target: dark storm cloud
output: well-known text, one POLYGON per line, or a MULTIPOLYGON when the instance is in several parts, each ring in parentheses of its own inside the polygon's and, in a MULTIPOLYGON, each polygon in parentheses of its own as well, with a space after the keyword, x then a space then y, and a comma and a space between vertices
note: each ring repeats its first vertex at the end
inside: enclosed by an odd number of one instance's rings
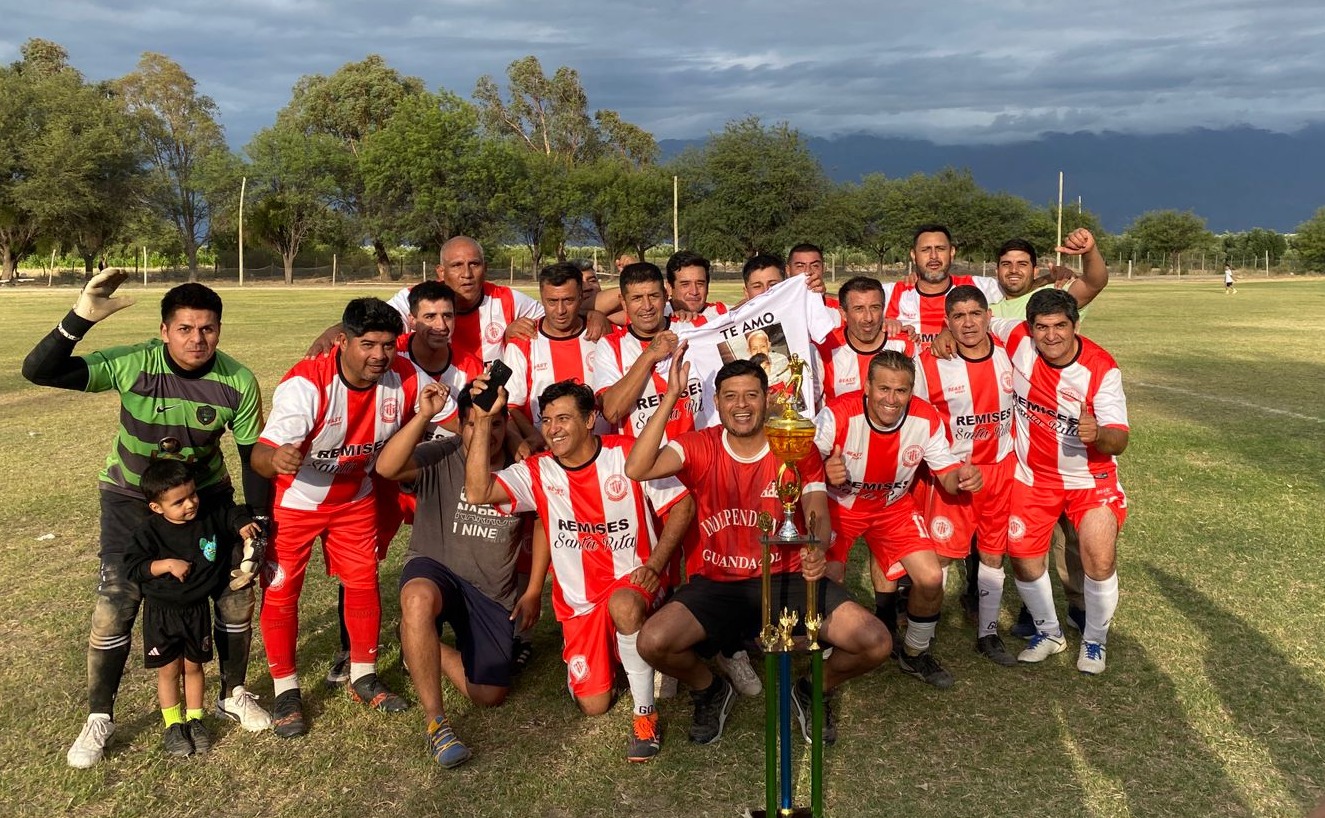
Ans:
POLYGON ((160 51, 179 61, 220 105, 231 141, 240 145, 284 105, 296 80, 378 52, 399 70, 468 97, 481 73, 500 77, 511 60, 535 53, 549 72, 562 63, 577 68, 594 107, 612 108, 662 137, 696 136, 721 128, 724 122, 751 114, 821 134, 874 131, 954 142, 1023 139, 1045 131, 1102 130, 1153 132, 1244 123, 1283 131, 1320 119, 1325 107, 1325 65, 1317 56, 1325 42, 1325 19, 1316 2, 1117 2, 1084 10, 1046 2, 976 3, 774 2, 673 3, 476 0, 469 2, 314 2, 306 0, 153 3, 108 2, 48 2, 7 10, 0 59, 15 60, 21 41, 34 35, 58 41, 87 76, 100 79, 127 73, 144 50, 160 51))

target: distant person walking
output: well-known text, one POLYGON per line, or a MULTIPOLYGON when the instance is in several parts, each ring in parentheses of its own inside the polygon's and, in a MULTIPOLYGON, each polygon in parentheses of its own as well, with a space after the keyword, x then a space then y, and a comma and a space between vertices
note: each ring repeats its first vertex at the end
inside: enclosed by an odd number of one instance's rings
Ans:
POLYGON ((1226 264, 1224 274, 1225 295, 1234 294, 1238 291, 1234 285, 1234 276, 1230 265, 1226 264))

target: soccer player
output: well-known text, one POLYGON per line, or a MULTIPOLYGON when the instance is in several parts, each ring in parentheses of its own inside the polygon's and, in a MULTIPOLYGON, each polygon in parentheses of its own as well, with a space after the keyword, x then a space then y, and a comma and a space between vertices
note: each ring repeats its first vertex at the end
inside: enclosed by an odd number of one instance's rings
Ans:
MULTIPOLYGON (((642 262, 629 265, 623 270, 620 279, 620 290, 629 322, 599 341, 595 354, 593 370, 593 387, 601 401, 603 417, 624 435, 634 439, 653 414, 667 385, 666 378, 656 372, 657 365, 670 357, 677 347, 678 338, 664 312, 666 300, 663 274, 654 264, 642 262)), ((668 419, 668 434, 673 436, 694 428, 693 412, 688 400, 684 405, 675 407, 668 419)), ((696 381, 691 384, 691 396, 701 394, 700 384, 696 381)))
POLYGON ((946 360, 927 350, 917 358, 915 394, 932 405, 945 425, 953 455, 962 462, 974 464, 982 472, 984 483, 982 491, 952 495, 941 484, 929 491, 924 516, 942 566, 967 557, 974 536, 977 553, 977 652, 998 664, 1011 667, 1017 662, 1006 650, 997 628, 1005 577, 1002 565, 1006 552, 1010 494, 1016 462, 1012 434, 1014 406, 1011 364, 1001 342, 989 334, 989 307, 982 291, 968 284, 954 287, 945 298, 947 328, 956 341, 956 356, 946 360))
POLYGON ((838 300, 844 323, 820 344, 816 344, 815 371, 816 383, 822 387, 821 402, 850 392, 859 391, 864 387, 870 362, 875 354, 885 349, 894 349, 912 358, 915 353, 915 345, 898 322, 884 319, 885 292, 879 280, 864 276, 855 276, 840 286, 838 300))
POLYGON ((724 303, 707 301, 711 279, 711 265, 708 259, 691 251, 682 250, 673 254, 666 263, 666 278, 671 294, 671 305, 674 311, 683 311, 694 315, 694 323, 703 323, 729 311, 724 303))
POLYGON ((1226 296, 1230 294, 1235 294, 1237 291, 1234 285, 1235 281, 1232 269, 1230 265, 1226 264, 1224 272, 1224 291, 1226 296))
POLYGON ((954 275, 949 271, 957 253, 948 227, 938 224, 924 224, 915 229, 910 255, 917 275, 916 283, 900 282, 891 286, 885 314, 915 328, 919 334, 921 349, 927 348, 944 326, 944 297, 953 286, 961 284, 975 285, 982 290, 991 304, 1003 298, 996 279, 984 276, 954 275))
POLYGON ((824 268, 823 250, 812 243, 801 243, 792 247, 787 256, 786 270, 789 275, 804 275, 811 290, 822 295, 826 304, 834 308, 839 307, 839 300, 827 294, 826 285, 823 278, 824 268))
POLYGON ((415 414, 419 382, 414 365, 396 356, 397 340, 404 327, 395 309, 377 298, 350 300, 341 318, 342 333, 334 353, 298 362, 274 390, 271 414, 252 456, 257 472, 275 478, 274 535, 267 553, 261 621, 275 693, 274 730, 281 737, 297 737, 307 732, 296 668, 299 599, 314 540, 321 536, 328 570, 344 586, 346 626, 350 644, 349 695, 355 700, 389 712, 403 711, 409 705, 380 682, 375 666, 381 615, 378 587, 378 515, 372 480, 375 457, 392 433, 415 414))
MULTIPOLYGON (((407 325, 409 331, 398 337, 397 352, 416 366, 426 382, 435 381, 448 385, 451 395, 459 395, 472 380, 482 374, 483 363, 476 355, 456 346, 452 341, 456 325, 456 294, 447 284, 435 281, 424 281, 411 288, 408 298, 409 314, 407 325)), ((434 429, 429 431, 434 437, 438 431, 434 429)))
POLYGON ((1117 606, 1116 539, 1127 515, 1126 498, 1118 479, 1116 456, 1127 448, 1129 432, 1121 374, 1114 359, 1098 345, 1078 333, 1079 309, 1075 297, 1056 288, 1037 291, 1028 302, 1025 323, 1002 318, 994 323, 994 333, 1003 336, 1013 367, 1017 402, 1016 427, 1017 474, 1012 492, 1009 543, 1018 590, 1034 617, 1037 631, 1018 660, 1037 663, 1067 647, 1056 617, 1046 566, 1053 524, 1065 511, 1079 535, 1084 573, 1085 619, 1077 666, 1082 673, 1097 674, 1105 670, 1108 628, 1117 606))
MULTIPOLYGON (((554 611, 562 627, 569 688, 577 704, 586 715, 604 714, 613 703, 613 675, 617 657, 626 674, 634 705, 632 729, 627 746, 627 759, 639 763, 655 758, 662 744, 654 701, 654 672, 635 647, 639 630, 666 590, 666 565, 694 517, 693 501, 676 481, 635 482, 627 477, 624 466, 634 441, 618 435, 600 437, 593 432, 596 412, 593 391, 583 383, 561 382, 548 387, 541 396, 543 433, 550 449, 495 473, 489 470, 488 429, 506 400, 503 388, 490 411, 476 404, 471 411, 475 426, 466 467, 466 494, 472 502, 493 504, 504 513, 537 511, 552 553, 554 611), (667 515, 660 534, 657 530, 654 515, 667 515)), ((479 394, 487 382, 482 378, 475 382, 474 394, 479 394)))
POLYGON ((786 268, 784 262, 776 256, 769 254, 756 254, 746 260, 743 266, 742 273, 745 300, 748 300, 764 292, 772 286, 786 278, 786 268))
MULTIPOLYGON (((877 565, 891 581, 906 573, 913 580, 907 608, 908 626, 902 648, 895 652, 900 670, 943 690, 954 681, 930 651, 940 615, 943 594, 942 567, 910 488, 922 461, 933 476, 952 496, 980 491, 984 483, 980 468, 958 460, 950 450, 942 421, 932 406, 914 394, 915 372, 913 361, 902 353, 888 349, 875 355, 870 365, 866 391, 844 395, 827 404, 815 418, 817 447, 825 459, 835 539, 827 557, 830 565, 844 565, 851 545, 863 535, 877 565)), ((843 567, 833 569, 839 577, 843 567)))
MULTIPOLYGON (((264 511, 270 502, 270 484, 249 467, 263 412, 258 384, 250 370, 219 350, 222 299, 206 286, 192 282, 170 289, 161 301, 160 337, 136 345, 110 348, 74 357, 74 346, 98 323, 134 302, 113 294, 130 274, 115 267, 96 274, 84 287, 74 307, 28 355, 21 369, 25 378, 38 385, 88 392, 118 391, 121 423, 100 478, 100 578, 88 646, 89 717, 66 757, 70 767, 88 768, 100 761, 114 728, 114 702, 129 653, 132 629, 142 597, 140 585, 126 574, 123 559, 133 531, 152 515, 139 487, 143 471, 157 457, 179 458, 196 465, 198 492, 205 502, 220 507, 233 505, 233 487, 219 443, 227 428, 232 431, 238 452, 245 498, 251 510, 264 511)), ((245 730, 265 730, 271 725, 269 716, 245 688, 255 596, 250 586, 237 590, 226 589, 215 603, 215 642, 220 659, 220 697, 216 714, 238 721, 245 730)))
MULTIPOLYGON (((782 511, 775 484, 780 461, 770 450, 765 431, 768 383, 763 369, 749 360, 733 360, 718 370, 715 387, 721 425, 686 433, 663 446, 665 418, 683 396, 689 368, 681 349, 674 358, 662 402, 642 432, 627 462, 627 475, 639 481, 675 476, 694 494, 702 543, 702 566, 646 624, 638 646, 651 665, 689 685, 694 709, 690 740, 704 745, 718 740, 733 705, 733 689, 722 677, 713 674, 697 653, 739 646, 761 630, 761 532, 757 524, 761 510, 779 519, 782 511)), ((825 744, 836 742, 836 724, 829 695, 847 680, 875 668, 888 658, 891 643, 886 628, 852 600, 842 584, 827 578, 824 554, 820 547, 773 547, 773 598, 777 611, 785 606, 805 614, 807 582, 818 582, 822 611, 821 640, 834 648, 825 663, 825 744)), ((813 520, 813 534, 827 544, 830 531, 822 459, 813 449, 797 464, 803 484, 795 521, 804 532, 807 519, 813 520)), ((793 696, 803 733, 809 738, 809 680, 799 679, 793 696)))
MULTIPOLYGON (((546 547, 539 553, 525 587, 520 588, 516 571, 523 517, 500 514, 490 506, 469 502, 464 492, 465 464, 475 429, 469 392, 459 393, 462 422, 461 436, 425 441, 430 417, 444 410, 445 391, 431 383, 420 390, 420 412, 390 438, 378 457, 376 468, 383 478, 401 481, 416 500, 416 510, 400 586, 402 652, 426 718, 430 752, 437 763, 450 769, 468 760, 471 751, 457 738, 446 716, 440 683, 443 672, 458 691, 477 706, 501 705, 509 691, 515 630, 532 626, 540 615, 541 593, 549 559, 546 547), (449 621, 456 636, 456 648, 439 642, 440 627, 449 621)), ((500 470, 513 462, 505 447, 504 412, 489 422, 489 469, 500 470)))

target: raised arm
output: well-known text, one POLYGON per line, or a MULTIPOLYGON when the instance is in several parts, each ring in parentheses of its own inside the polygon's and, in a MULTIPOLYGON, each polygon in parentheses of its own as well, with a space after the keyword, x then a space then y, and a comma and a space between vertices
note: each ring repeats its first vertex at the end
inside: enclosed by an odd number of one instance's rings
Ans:
POLYGON ((641 431, 626 460, 626 474, 632 479, 641 481, 671 476, 679 472, 683 464, 679 455, 671 447, 661 448, 667 422, 676 404, 688 383, 690 367, 683 359, 687 343, 683 341, 677 347, 669 374, 667 391, 663 395, 659 404, 641 431))
POLYGON ((447 394, 443 385, 434 382, 424 385, 419 394, 419 411, 405 424, 393 434, 379 453, 374 466, 377 473, 387 479, 403 482, 411 482, 417 477, 419 469, 413 455, 432 417, 443 410, 447 394))
MULTIPOLYGON (((466 496, 469 502, 477 504, 500 505, 511 503, 512 499, 502 484, 495 479, 489 467, 491 452, 491 431, 493 420, 505 405, 507 394, 503 386, 498 391, 498 395, 491 408, 486 410, 475 403, 470 410, 470 416, 474 423, 474 428, 465 460, 466 496)), ((477 396, 486 388, 488 382, 486 373, 474 381, 471 394, 477 396)))
POLYGON ((96 323, 133 304, 133 299, 128 297, 113 297, 114 292, 128 279, 128 271, 116 268, 109 268, 92 277, 81 291, 74 307, 31 351, 22 364, 22 374, 26 379, 37 385, 82 391, 87 389, 89 382, 89 371, 84 359, 73 356, 74 347, 96 323))
POLYGON ((1082 276, 1072 284, 1068 291, 1076 300, 1079 307, 1085 307, 1107 286, 1109 277, 1107 265, 1091 232, 1084 228, 1078 228, 1068 235, 1056 250, 1065 254, 1082 257, 1082 276))

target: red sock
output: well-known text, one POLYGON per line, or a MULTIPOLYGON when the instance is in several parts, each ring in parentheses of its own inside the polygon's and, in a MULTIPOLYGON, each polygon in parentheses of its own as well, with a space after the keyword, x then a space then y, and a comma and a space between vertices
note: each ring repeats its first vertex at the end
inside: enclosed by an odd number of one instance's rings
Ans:
POLYGON ((270 589, 264 595, 260 619, 263 642, 266 650, 270 672, 274 679, 284 678, 295 674, 295 658, 298 628, 298 595, 291 597, 285 594, 274 594, 270 589))
POLYGON ((350 661, 354 663, 374 663, 376 658, 381 618, 381 606, 377 587, 365 588, 347 588, 345 590, 345 622, 350 638, 350 661))

